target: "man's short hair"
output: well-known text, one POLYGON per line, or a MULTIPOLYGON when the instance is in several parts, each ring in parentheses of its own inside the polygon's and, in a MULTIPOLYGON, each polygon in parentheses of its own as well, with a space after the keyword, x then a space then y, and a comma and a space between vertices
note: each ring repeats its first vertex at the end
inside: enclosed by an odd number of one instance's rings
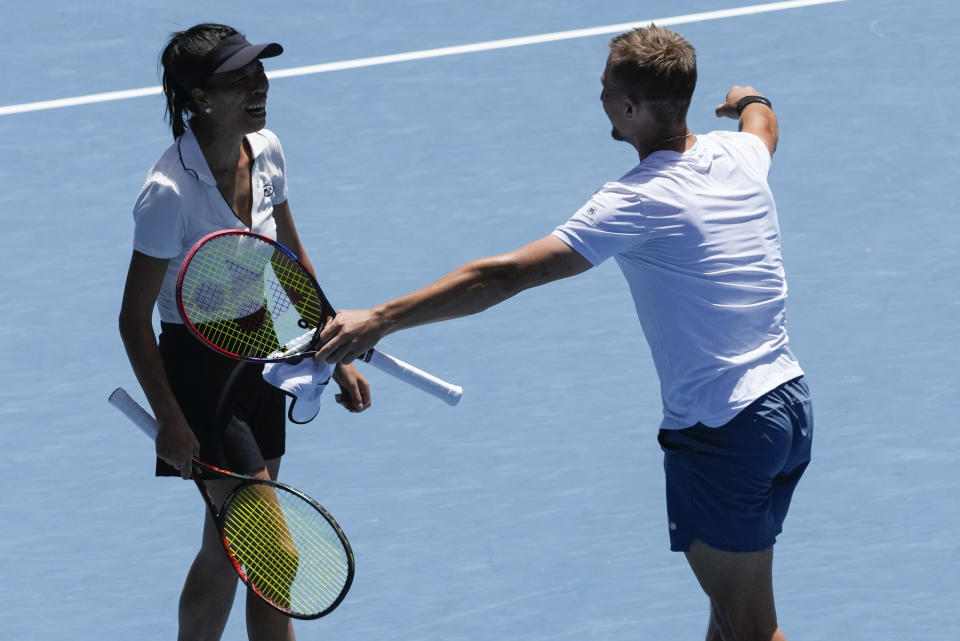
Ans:
POLYGON ((612 76, 607 79, 627 94, 650 103, 655 117, 664 123, 680 121, 685 118, 696 84, 697 75, 695 50, 692 45, 676 32, 650 24, 619 35, 610 40, 610 69, 612 76))

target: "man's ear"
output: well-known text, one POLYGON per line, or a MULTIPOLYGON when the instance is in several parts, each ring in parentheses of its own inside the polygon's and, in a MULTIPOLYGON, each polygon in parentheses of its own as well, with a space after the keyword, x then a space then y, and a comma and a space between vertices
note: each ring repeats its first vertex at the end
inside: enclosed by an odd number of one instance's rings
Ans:
POLYGON ((640 111, 641 106, 639 100, 629 96, 624 96, 625 105, 624 110, 625 117, 632 119, 636 118, 640 111))

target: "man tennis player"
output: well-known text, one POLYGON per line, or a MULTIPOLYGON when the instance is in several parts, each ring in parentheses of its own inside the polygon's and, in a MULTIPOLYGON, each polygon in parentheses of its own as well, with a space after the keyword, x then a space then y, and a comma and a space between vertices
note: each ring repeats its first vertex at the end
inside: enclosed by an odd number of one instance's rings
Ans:
POLYGON ((321 335, 326 342, 318 357, 347 364, 384 336, 401 329, 478 312, 529 288, 583 272, 614 256, 628 283, 660 379, 663 414, 658 438, 664 454, 670 549, 683 552, 712 605, 707 641, 781 641, 772 588, 772 548, 787 511, 793 490, 810 459, 813 411, 802 371, 789 347, 785 323, 786 285, 782 266, 777 211, 766 179, 778 138, 777 119, 768 100, 750 87, 732 87, 715 114, 739 119, 739 132, 718 131, 694 136, 686 126, 686 116, 696 81, 695 49, 675 32, 652 26, 613 37, 602 81, 601 100, 616 139, 632 144, 641 162, 618 180, 605 185, 567 221, 549 235, 512 252, 472 261, 423 289, 368 310, 341 312, 321 335))

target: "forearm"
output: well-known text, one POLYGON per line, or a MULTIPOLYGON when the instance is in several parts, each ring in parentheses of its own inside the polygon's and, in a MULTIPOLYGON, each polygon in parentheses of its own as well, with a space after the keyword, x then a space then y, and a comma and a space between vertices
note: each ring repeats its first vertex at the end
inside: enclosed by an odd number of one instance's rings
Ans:
POLYGON ((507 254, 475 260, 464 265, 430 285, 407 295, 380 305, 371 310, 378 323, 385 330, 384 335, 417 326, 479 313, 509 298, 530 286, 523 281, 518 264, 507 254))
POLYGON ((156 451, 158 456, 181 471, 182 478, 189 478, 192 473, 192 460, 199 452, 199 444, 189 427, 168 381, 152 324, 152 314, 168 265, 168 259, 156 259, 134 250, 128 272, 118 321, 120 334, 133 370, 154 412, 159 428, 156 441, 156 451))
POLYGON ((777 118, 771 107, 767 106, 764 102, 749 102, 750 97, 758 97, 766 101, 763 95, 750 86, 734 86, 726 94, 725 101, 716 107, 715 112, 718 117, 726 117, 738 119, 738 127, 740 131, 751 133, 759 137, 763 141, 772 157, 776 149, 778 142, 778 123, 777 118), (741 100, 745 100, 747 104, 740 105, 741 100))
POLYGON ((772 155, 776 149, 778 142, 778 121, 776 115, 771 108, 761 103, 751 103, 746 106, 741 113, 739 120, 739 130, 755 134, 765 141, 772 155))
POLYGON ((592 267, 588 261, 558 238, 551 235, 508 253, 469 262, 426 287, 368 310, 344 310, 320 333, 323 345, 315 357, 332 362, 349 362, 371 348, 383 337, 391 333, 416 326, 478 313, 503 301, 526 289, 583 272, 592 267))
POLYGON ((306 267, 308 272, 316 278, 316 273, 299 238, 289 205, 288 201, 275 206, 273 215, 276 225, 277 241, 295 254, 306 267))

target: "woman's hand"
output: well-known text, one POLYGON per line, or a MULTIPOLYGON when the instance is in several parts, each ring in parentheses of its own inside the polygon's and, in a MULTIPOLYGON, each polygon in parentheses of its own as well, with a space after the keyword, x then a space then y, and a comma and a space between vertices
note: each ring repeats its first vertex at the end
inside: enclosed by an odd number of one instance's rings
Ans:
POLYGON ((336 395, 336 401, 352 412, 362 412, 371 405, 370 385, 363 376, 351 365, 341 363, 336 366, 332 378, 340 387, 341 393, 336 395))
POLYGON ((193 459, 199 455, 199 443, 194 434, 182 417, 177 420, 158 420, 159 430, 156 441, 156 453, 158 457, 179 470, 183 479, 191 479, 193 472, 193 459))

